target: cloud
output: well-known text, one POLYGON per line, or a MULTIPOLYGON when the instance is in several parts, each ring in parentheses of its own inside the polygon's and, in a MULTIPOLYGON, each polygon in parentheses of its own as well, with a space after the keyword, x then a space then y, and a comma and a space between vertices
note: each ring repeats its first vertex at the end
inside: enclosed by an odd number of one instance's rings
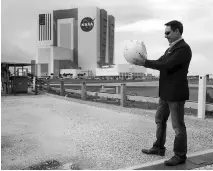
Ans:
POLYGON ((212 65, 213 63, 203 55, 201 54, 194 54, 191 61, 189 68, 189 74, 213 74, 212 65))
POLYGON ((213 66, 212 50, 211 44, 212 46, 213 44, 213 38, 212 40, 208 40, 202 39, 203 40, 195 41, 189 41, 189 45, 191 46, 193 57, 195 53, 196 54, 200 54, 204 56, 206 57, 204 58, 206 58, 211 61, 211 62, 213 66))
POLYGON ((148 20, 143 20, 136 22, 132 24, 128 24, 124 26, 118 27, 116 27, 115 31, 118 32, 151 32, 155 31, 164 30, 164 27, 162 27, 166 22, 163 20, 155 19, 152 19, 148 20))
POLYGON ((18 46, 15 44, 13 44, 9 42, 4 42, 3 44, 2 42, 1 51, 1 61, 4 62, 30 62, 33 57, 27 52, 23 50, 18 46))
POLYGON ((164 52, 168 46, 168 42, 164 38, 164 24, 169 21, 176 19, 183 22, 184 28, 183 37, 192 49, 193 57, 192 66, 190 70, 195 71, 199 68, 199 70, 209 71, 212 70, 212 52, 213 36, 212 32, 213 28, 213 0, 207 0, 203 1, 197 0, 142 0, 134 0, 134 2, 129 0, 71 0, 38 0, 34 1, 24 0, 2 0, 2 21, 1 26, 2 30, 2 50, 3 58, 7 57, 12 59, 17 56, 17 59, 21 58, 26 59, 34 59, 36 51, 36 25, 37 13, 43 11, 74 8, 84 6, 97 6, 107 11, 111 15, 115 16, 115 59, 116 63, 125 63, 123 56, 124 40, 128 40, 135 39, 144 41, 146 45, 149 59, 158 59, 164 52), (200 61, 200 64, 204 65, 202 69, 197 61, 200 61), (205 58, 208 61, 204 61, 205 58))
POLYGON ((32 31, 30 30, 26 30, 22 32, 21 32, 19 36, 20 39, 29 39, 32 35, 32 31))
POLYGON ((196 42, 201 41, 207 42, 208 41, 213 41, 213 32, 212 34, 213 26, 213 14, 212 17, 208 16, 204 18, 198 18, 194 20, 192 20, 185 24, 184 29, 184 35, 188 40, 196 42))
POLYGON ((107 14, 113 15, 115 18, 115 22, 116 22, 115 26, 122 26, 126 24, 130 24, 141 20, 152 19, 153 17, 152 11, 148 0, 138 1, 136 3, 132 3, 128 0, 122 0, 122 2, 118 0, 98 0, 99 4, 98 7, 103 8, 109 13, 107 14))
POLYGON ((190 73, 213 73, 212 67, 213 63, 212 55, 213 33, 212 35, 213 25, 213 1, 209 0, 205 1, 191 0, 186 1, 184 0, 175 1, 167 0, 158 1, 160 0, 150 0, 151 6, 148 7, 152 13, 152 18, 142 20, 120 26, 116 28, 116 35, 119 35, 119 41, 124 41, 125 37, 130 37, 129 39, 140 39, 145 41, 148 52, 148 58, 154 60, 159 58, 164 52, 168 46, 166 40, 161 38, 164 37, 162 30, 164 29, 163 24, 169 21, 176 19, 181 21, 184 26, 184 30, 183 37, 186 41, 191 47, 193 55, 192 60, 190 67, 190 73))
POLYGON ((196 64, 202 64, 210 61, 203 55, 198 53, 196 54, 194 54, 191 60, 191 64, 195 65, 196 64))

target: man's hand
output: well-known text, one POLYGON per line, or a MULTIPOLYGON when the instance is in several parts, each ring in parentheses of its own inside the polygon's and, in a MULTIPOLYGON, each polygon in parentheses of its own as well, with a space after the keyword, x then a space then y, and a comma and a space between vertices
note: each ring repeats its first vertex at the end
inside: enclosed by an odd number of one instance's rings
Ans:
POLYGON ((145 65, 146 57, 145 56, 140 54, 141 58, 140 60, 138 59, 133 59, 133 64, 141 66, 144 66, 145 65))

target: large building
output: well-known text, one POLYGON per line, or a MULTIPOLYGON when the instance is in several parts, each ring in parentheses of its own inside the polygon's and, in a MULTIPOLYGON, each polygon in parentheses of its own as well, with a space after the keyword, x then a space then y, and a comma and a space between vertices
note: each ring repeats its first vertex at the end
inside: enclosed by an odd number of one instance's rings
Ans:
POLYGON ((104 65, 112 65, 114 60, 114 34, 115 20, 113 16, 108 14, 106 10, 95 7, 81 7, 79 8, 70 9, 62 10, 54 10, 49 12, 43 13, 38 14, 37 33, 37 55, 36 60, 32 62, 37 64, 35 68, 32 68, 32 73, 34 72, 38 77, 44 76, 48 76, 52 74, 59 76, 61 69, 79 69, 89 71, 94 75, 95 75, 96 68, 100 68, 104 65))

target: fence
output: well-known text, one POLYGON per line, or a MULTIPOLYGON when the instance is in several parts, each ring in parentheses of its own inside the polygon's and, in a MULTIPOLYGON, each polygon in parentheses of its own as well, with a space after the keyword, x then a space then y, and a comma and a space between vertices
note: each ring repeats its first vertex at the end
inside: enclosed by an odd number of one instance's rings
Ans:
MULTIPOLYGON (((61 96, 66 96, 73 93, 78 94, 82 100, 87 100, 89 96, 97 97, 102 98, 117 99, 115 100, 120 101, 120 106, 125 107, 127 103, 127 101, 144 102, 152 103, 157 104, 159 99, 159 98, 141 96, 137 96, 127 95, 126 92, 126 84, 116 84, 114 88, 105 88, 104 85, 101 85, 101 91, 99 92, 86 91, 86 82, 82 82, 81 84, 81 88, 80 90, 66 89, 65 91, 64 82, 65 81, 61 81, 60 84, 60 88, 50 87, 50 82, 46 82, 46 84, 45 85, 39 84, 39 89, 46 89, 48 92, 52 90, 56 92, 61 96), (112 93, 115 91, 115 94, 112 93)), ((197 114, 198 118, 204 119, 205 117, 205 112, 213 112, 213 104, 206 104, 206 78, 205 76, 201 76, 199 82, 198 102, 194 102, 186 101, 185 108, 188 108, 197 110, 197 114)), ((37 89, 36 87, 38 86, 35 86, 36 90, 37 89)), ((37 90, 35 91, 37 94, 37 90)), ((209 86, 212 87, 213 89, 213 86, 209 86)))

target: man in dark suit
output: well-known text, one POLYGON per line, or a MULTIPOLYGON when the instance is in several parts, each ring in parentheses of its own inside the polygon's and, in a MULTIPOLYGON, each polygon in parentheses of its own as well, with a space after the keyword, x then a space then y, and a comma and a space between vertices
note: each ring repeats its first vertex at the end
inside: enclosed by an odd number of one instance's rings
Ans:
POLYGON ((188 44, 182 39, 183 27, 182 23, 178 21, 174 20, 169 22, 165 24, 165 38, 167 38, 170 44, 170 46, 166 51, 164 55, 157 60, 148 60, 145 56, 141 55, 142 60, 135 60, 134 64, 158 70, 160 71, 159 88, 159 102, 155 118, 155 121, 157 125, 156 136, 156 140, 153 145, 152 149, 143 149, 142 152, 146 154, 154 154, 164 156, 165 154, 166 128, 169 115, 171 113, 172 126, 175 131, 174 149, 174 155, 170 160, 165 161, 165 165, 172 166, 179 165, 177 164, 185 163, 187 151, 187 136, 186 129, 184 121, 184 107, 185 101, 189 99, 189 89, 188 85, 187 76, 189 65, 191 60, 192 54, 191 50, 188 44))

